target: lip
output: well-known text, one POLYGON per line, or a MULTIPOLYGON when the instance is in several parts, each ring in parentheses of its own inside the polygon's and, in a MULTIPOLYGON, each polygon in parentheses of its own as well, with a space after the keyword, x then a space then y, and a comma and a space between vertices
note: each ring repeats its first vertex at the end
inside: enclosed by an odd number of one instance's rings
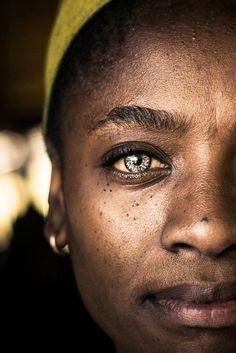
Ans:
POLYGON ((213 285, 206 285, 184 284, 166 288, 160 291, 151 291, 142 296, 141 299, 142 304, 150 311, 152 315, 160 317, 174 324, 191 327, 214 328, 220 328, 236 326, 236 281, 230 282, 223 282, 213 285))

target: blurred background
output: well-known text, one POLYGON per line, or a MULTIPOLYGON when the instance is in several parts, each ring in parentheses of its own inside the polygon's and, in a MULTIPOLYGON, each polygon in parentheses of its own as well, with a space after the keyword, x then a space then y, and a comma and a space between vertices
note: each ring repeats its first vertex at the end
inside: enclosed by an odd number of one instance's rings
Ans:
MULTIPOLYGON (((18 335, 18 348, 29 345, 29 338, 35 337, 35 342, 44 344, 50 342, 55 349, 59 345, 74 343, 82 347, 88 352, 96 337, 98 343, 105 347, 108 342, 102 332, 96 326, 90 318, 79 299, 79 295, 76 288, 69 258, 61 258, 53 254, 43 235, 44 218, 47 213, 47 197, 50 175, 50 163, 47 157, 41 134, 40 127, 43 99, 43 76, 46 50, 50 32, 56 13, 59 1, 53 0, 30 1, 26 0, 2 0, 0 6, 1 25, 0 38, 1 49, 0 64, 1 75, 0 94, 1 103, 0 110, 0 301, 1 308, 0 315, 1 333, 6 332, 12 337, 18 335)), ((8 336, 2 334, 1 341, 8 336)), ((10 343, 8 339, 8 347, 10 352, 10 343)))

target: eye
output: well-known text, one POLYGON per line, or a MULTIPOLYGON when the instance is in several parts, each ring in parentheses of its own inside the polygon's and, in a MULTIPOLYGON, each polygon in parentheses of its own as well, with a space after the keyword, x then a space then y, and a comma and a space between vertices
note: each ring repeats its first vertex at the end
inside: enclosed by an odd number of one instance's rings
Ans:
POLYGON ((159 148, 148 143, 132 141, 125 144, 121 144, 117 145, 110 151, 105 154, 102 159, 103 161, 102 165, 105 169, 108 175, 112 177, 114 180, 123 184, 144 184, 148 182, 158 182, 170 175, 172 168, 172 164, 170 158, 159 148))
POLYGON ((133 153, 131 154, 126 156, 116 161, 113 166, 119 171, 129 173, 138 173, 147 172, 148 170, 152 170, 158 168, 168 168, 168 165, 160 162, 159 160, 145 153, 133 153))

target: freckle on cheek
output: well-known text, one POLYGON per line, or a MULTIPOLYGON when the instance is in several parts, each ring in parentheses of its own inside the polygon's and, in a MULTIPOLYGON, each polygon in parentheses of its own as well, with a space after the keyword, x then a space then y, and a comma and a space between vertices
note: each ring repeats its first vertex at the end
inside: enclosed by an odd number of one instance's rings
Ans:
POLYGON ((110 192, 112 192, 112 189, 110 189, 110 192))
POLYGON ((153 195, 151 195, 150 198, 153 198, 153 195))
POLYGON ((100 210, 100 217, 103 213, 102 210, 101 212, 100 210))
POLYGON ((106 192, 106 189, 103 189, 104 192, 106 192))
POLYGON ((126 216, 129 217, 129 214, 127 212, 126 216))

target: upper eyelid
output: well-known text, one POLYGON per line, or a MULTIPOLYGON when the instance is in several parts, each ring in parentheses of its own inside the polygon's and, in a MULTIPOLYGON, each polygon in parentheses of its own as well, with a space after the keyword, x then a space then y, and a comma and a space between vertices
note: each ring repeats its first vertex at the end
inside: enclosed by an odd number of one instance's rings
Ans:
POLYGON ((153 153, 145 151, 144 151, 140 149, 141 150, 135 150, 131 151, 133 150, 126 152, 122 152, 118 153, 115 159, 117 160, 120 159, 124 158, 129 155, 136 154, 140 153, 145 154, 153 158, 158 159, 158 156, 157 156, 153 153))

